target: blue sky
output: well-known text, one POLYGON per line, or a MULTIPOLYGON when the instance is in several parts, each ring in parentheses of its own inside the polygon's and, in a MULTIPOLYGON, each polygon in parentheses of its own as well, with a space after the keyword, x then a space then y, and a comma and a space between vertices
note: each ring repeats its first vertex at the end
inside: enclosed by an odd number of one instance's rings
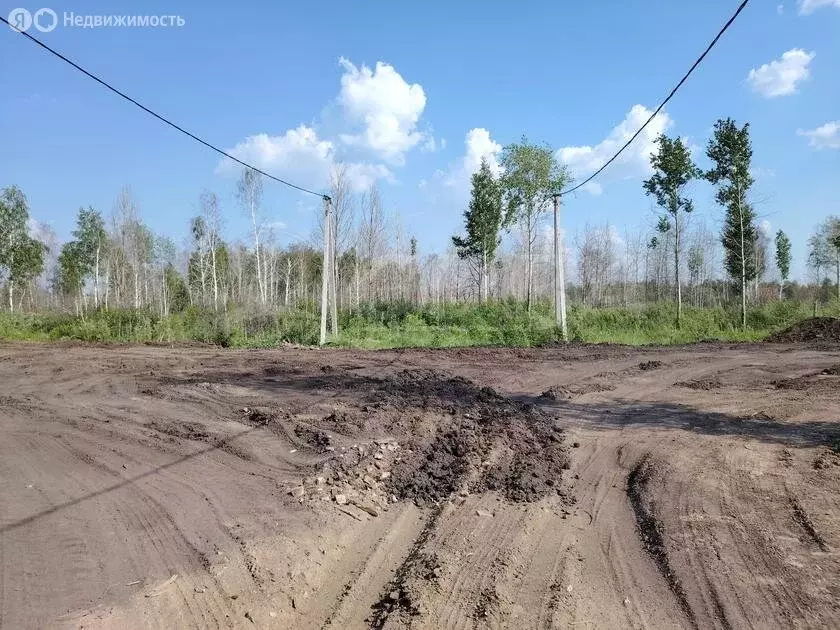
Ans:
MULTIPOLYGON (((233 9, 207 2, 51 2, 60 22, 51 33, 31 33, 132 96, 213 143, 301 185, 324 191, 331 163, 346 162, 359 189, 377 179, 387 209, 399 212, 406 232, 417 236, 422 252, 442 251, 460 225, 470 173, 482 155, 493 160, 502 146, 523 136, 550 144, 581 179, 623 141, 670 89, 738 5, 735 0, 684 3, 664 0, 602 3, 511 2, 442 2, 240 3, 233 9), (63 25, 63 12, 79 15, 181 15, 184 27, 84 29, 63 25)), ((650 141, 658 130, 688 138, 704 166, 703 150, 715 119, 728 116, 751 123, 757 181, 753 193, 761 219, 788 232, 794 242, 795 276, 804 273, 805 239, 817 223, 840 207, 840 0, 753 1, 638 143, 591 186, 564 200, 564 224, 571 234, 587 223, 612 223, 620 230, 654 224, 654 213, 641 188, 650 141)), ((68 238, 79 206, 91 205, 108 213, 122 185, 131 186, 143 218, 154 230, 182 240, 203 188, 220 194, 228 238, 244 237, 247 229, 233 195, 237 169, 220 162, 219 156, 168 128, 5 27, 0 34, 0 125, 5 149, 0 155, 0 185, 19 184, 29 197, 32 215, 68 238)), ((286 226, 278 234, 282 243, 310 235, 318 200, 266 181, 266 220, 286 226)), ((722 217, 707 183, 693 186, 698 212, 716 230, 722 217)), ((28 0, 3 1, 0 14, 20 6, 34 12, 47 0, 28 6, 28 0)))

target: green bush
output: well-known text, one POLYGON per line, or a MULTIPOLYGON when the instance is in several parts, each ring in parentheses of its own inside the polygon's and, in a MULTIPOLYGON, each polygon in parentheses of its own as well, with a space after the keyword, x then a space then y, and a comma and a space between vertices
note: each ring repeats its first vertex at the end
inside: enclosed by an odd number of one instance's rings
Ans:
MULTIPOLYGON (((192 307, 165 317, 154 311, 127 309, 95 310, 82 317, 70 313, 52 312, 34 314, 0 313, 0 338, 18 340, 49 340, 72 339, 86 341, 135 343, 193 341, 229 347, 275 347, 284 341, 312 346, 318 343, 320 322, 317 306, 309 303, 306 308, 292 311, 258 312, 231 309, 226 312, 192 307)), ((365 348, 470 346, 474 345, 533 346, 556 341, 559 337, 550 302, 537 302, 529 316, 524 303, 513 300, 502 300, 479 305, 459 303, 413 305, 408 302, 374 303, 340 311, 340 335, 329 342, 334 345, 365 348)), ((748 310, 747 331, 740 328, 740 314, 737 308, 706 308, 684 307, 681 327, 676 327, 676 306, 668 303, 620 308, 592 308, 574 304, 568 310, 569 337, 575 341, 598 343, 657 344, 688 343, 706 339, 731 340, 756 340, 813 314, 813 305, 784 300, 748 310)), ((830 305, 820 311, 832 312, 830 305)))

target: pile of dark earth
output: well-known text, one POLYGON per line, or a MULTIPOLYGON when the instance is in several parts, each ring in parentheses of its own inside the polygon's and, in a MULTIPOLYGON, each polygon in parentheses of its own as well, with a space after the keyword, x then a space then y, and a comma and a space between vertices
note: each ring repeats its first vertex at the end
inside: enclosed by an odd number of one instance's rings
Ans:
POLYGON ((818 342, 840 343, 840 319, 828 317, 819 317, 805 320, 768 336, 766 341, 772 343, 795 343, 818 342))
POLYGON ((480 388, 467 379, 445 375, 433 370, 407 370, 397 373, 380 392, 382 402, 406 408, 419 407, 426 411, 440 412, 442 417, 433 433, 410 445, 389 478, 388 485, 396 497, 413 501, 420 506, 432 506, 456 493, 494 491, 515 502, 532 502, 554 493, 570 501, 561 486, 562 473, 569 468, 569 461, 563 438, 563 432, 553 417, 534 405, 509 399, 488 388, 480 388))

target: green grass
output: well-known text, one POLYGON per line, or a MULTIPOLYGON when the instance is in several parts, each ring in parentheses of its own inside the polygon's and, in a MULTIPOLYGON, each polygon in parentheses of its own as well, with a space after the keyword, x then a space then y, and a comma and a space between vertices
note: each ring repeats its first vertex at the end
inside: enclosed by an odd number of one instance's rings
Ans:
MULTIPOLYGON (((164 317, 150 311, 122 309, 90 312, 83 317, 59 312, 20 314, 0 313, 0 339, 46 341, 66 339, 97 342, 139 343, 200 342, 229 347, 274 347, 285 341, 313 346, 318 342, 319 319, 315 308, 290 312, 248 313, 236 310, 228 313, 191 309, 164 317)), ((492 345, 528 347, 559 340, 550 303, 537 303, 529 317, 523 303, 508 300, 481 305, 456 303, 418 306, 402 302, 372 304, 340 313, 340 335, 329 343, 339 346, 365 348, 483 346, 492 345)), ((573 305, 569 312, 569 331, 571 340, 595 343, 611 342, 635 345, 689 343, 703 340, 754 341, 812 315, 811 305, 786 300, 751 309, 748 313, 748 329, 741 330, 738 309, 684 307, 681 328, 675 325, 675 307, 672 303, 624 308, 589 308, 573 305)), ((825 308, 821 314, 837 313, 834 305, 825 308)))

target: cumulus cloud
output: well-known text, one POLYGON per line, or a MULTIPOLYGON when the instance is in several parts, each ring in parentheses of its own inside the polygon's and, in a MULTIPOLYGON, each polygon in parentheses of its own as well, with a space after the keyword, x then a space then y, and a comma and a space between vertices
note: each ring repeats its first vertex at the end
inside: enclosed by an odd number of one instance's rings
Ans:
POLYGON ((429 135, 426 140, 421 146, 420 151, 426 153, 434 153, 438 151, 442 150, 446 148, 446 138, 437 139, 433 136, 429 135))
POLYGON ((469 175, 471 175, 479 170, 482 159, 486 159, 494 176, 498 176, 502 173, 502 168, 499 162, 502 146, 498 143, 493 141, 488 130, 484 128, 473 128, 466 133, 465 142, 466 151, 463 160, 464 171, 469 175))
POLYGON ((825 7, 831 7, 840 8, 840 0, 799 0, 799 13, 802 15, 807 15, 820 8, 825 7))
MULTIPOLYGON (((271 136, 265 133, 249 136, 228 152, 234 156, 263 170, 275 170, 279 172, 305 175, 309 179, 316 177, 325 178, 334 152, 334 146, 331 141, 319 138, 317 132, 312 128, 302 124, 298 128, 288 130, 282 135, 271 136)), ((238 165, 226 159, 218 165, 220 171, 238 170, 238 165)))
MULTIPOLYGON (((284 134, 272 136, 264 133, 248 137, 227 152, 232 155, 269 173, 275 173, 284 178, 304 186, 318 190, 325 188, 331 167, 336 163, 336 148, 332 141, 320 138, 314 129, 305 125, 301 125, 296 128, 287 130, 284 134)), ((384 164, 347 163, 350 182, 354 189, 361 190, 367 189, 374 180, 381 178, 392 179, 392 174, 384 164)), ((230 160, 222 159, 217 168, 218 173, 230 173, 239 171, 239 166, 230 160)))
POLYGON ((809 146, 819 149, 836 149, 840 148, 840 120, 828 122, 812 130, 797 130, 797 135, 803 136, 809 138, 809 146))
MULTIPOLYGON (((636 104, 630 110, 625 117, 602 141, 595 145, 569 146, 559 148, 556 152, 557 159, 562 163, 567 165, 577 180, 587 176, 599 168, 640 128, 653 112, 642 105, 636 104)), ((626 178, 642 176, 650 172, 649 156, 655 150, 654 139, 674 123, 667 113, 659 112, 639 136, 616 160, 605 172, 606 176, 626 178)), ((593 182, 582 188, 594 195, 599 195, 603 192, 601 185, 593 182)))
POLYGON ((780 59, 772 61, 750 70, 747 77, 748 82, 754 91, 767 98, 771 98, 797 93, 799 83, 809 78, 810 74, 809 66, 816 54, 796 48, 784 52, 780 59))
POLYGON ((416 129, 426 104, 426 96, 421 85, 407 83, 391 64, 378 61, 373 69, 364 65, 358 67, 343 57, 338 61, 344 70, 341 80, 341 89, 338 99, 349 122, 357 128, 357 132, 341 134, 341 139, 345 144, 368 149, 387 162, 398 165, 404 164, 405 153, 423 141, 426 135, 416 129))
POLYGON ((482 158, 486 159, 493 174, 498 177, 503 170, 499 162, 503 146, 491 138, 489 130, 482 128, 472 128, 464 136, 464 154, 452 161, 447 167, 436 169, 429 178, 420 180, 417 187, 423 191, 429 202, 435 204, 443 200, 448 204, 460 204, 465 202, 469 196, 471 185, 471 177, 480 167, 482 158))
POLYGON ((347 169, 347 176, 355 191, 365 191, 378 180, 382 179, 392 183, 397 181, 389 168, 382 164, 376 164, 352 162, 346 163, 347 169))
POLYGON ((482 159, 486 159, 494 176, 500 176, 502 168, 499 162, 502 146, 491 138, 489 130, 482 128, 473 128, 468 131, 465 137, 465 152, 463 156, 450 165, 447 171, 437 170, 434 175, 434 179, 442 180, 447 187, 455 189, 460 193, 466 194, 469 190, 471 176, 479 170, 482 159))

